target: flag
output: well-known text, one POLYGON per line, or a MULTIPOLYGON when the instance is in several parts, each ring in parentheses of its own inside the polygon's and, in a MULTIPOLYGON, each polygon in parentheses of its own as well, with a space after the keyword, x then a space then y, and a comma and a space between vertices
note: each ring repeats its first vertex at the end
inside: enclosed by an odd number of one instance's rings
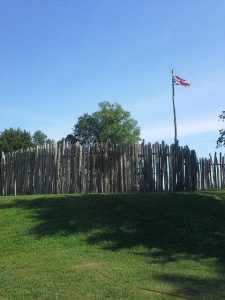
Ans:
POLYGON ((186 87, 190 87, 191 85, 192 84, 188 81, 175 75, 172 75, 172 83, 176 85, 181 85, 186 87))

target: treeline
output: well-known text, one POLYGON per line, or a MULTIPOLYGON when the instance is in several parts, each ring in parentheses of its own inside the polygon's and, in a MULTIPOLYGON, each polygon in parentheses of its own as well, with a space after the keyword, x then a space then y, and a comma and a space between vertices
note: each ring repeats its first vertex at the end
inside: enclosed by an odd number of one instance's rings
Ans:
MULTIPOLYGON (((117 103, 112 104, 106 101, 98 104, 99 109, 95 112, 91 114, 86 113, 79 117, 77 123, 72 127, 72 132, 68 134, 59 141, 61 143, 64 141, 69 142, 73 144, 78 142, 82 145, 86 144, 101 143, 106 143, 107 139, 114 143, 136 143, 140 141, 140 128, 137 124, 137 121, 132 118, 130 113, 122 108, 122 106, 117 103)), ((37 146, 41 146, 55 142, 55 141, 48 137, 45 133, 38 129, 33 135, 28 131, 24 130, 10 128, 0 132, 0 157, 2 152, 7 153, 21 149, 25 150, 37 146)), ((225 146, 225 129, 219 130, 220 136, 217 141, 217 147, 225 146)), ((221 121, 225 121, 225 110, 219 117, 221 121)))
MULTIPOLYGON (((64 137, 59 141, 60 143, 64 140, 73 144, 77 142, 84 144, 100 142, 105 142, 110 139, 114 143, 119 143, 123 142, 134 143, 140 141, 140 129, 137 125, 137 121, 132 118, 130 113, 122 108, 122 106, 117 103, 112 104, 106 101, 98 104, 99 108, 97 111, 91 114, 86 113, 80 117, 79 117, 77 122, 73 127, 71 133, 64 137)), ((40 130, 37 130, 32 136, 29 131, 18 129, 9 128, 0 133, 0 150, 6 153, 12 152, 21 149, 25 150, 37 146, 42 146, 54 142, 52 139, 48 138, 46 134, 40 130)))
POLYGON ((20 149, 25 149, 23 150, 37 146, 42 146, 46 144, 47 143, 52 143, 55 141, 48 138, 47 135, 40 130, 35 131, 33 135, 28 131, 18 128, 16 129, 11 128, 7 129, 3 130, 5 131, 0 132, 0 151, 6 153, 16 151, 20 149))

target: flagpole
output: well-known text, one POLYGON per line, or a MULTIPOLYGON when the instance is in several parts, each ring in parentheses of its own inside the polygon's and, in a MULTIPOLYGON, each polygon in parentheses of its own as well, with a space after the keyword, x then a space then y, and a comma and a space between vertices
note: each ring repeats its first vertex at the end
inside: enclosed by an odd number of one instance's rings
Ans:
POLYGON ((173 79, 173 69, 172 72, 172 99, 173 107, 174 123, 174 140, 176 146, 177 144, 177 127, 176 116, 175 101, 175 91, 173 79))

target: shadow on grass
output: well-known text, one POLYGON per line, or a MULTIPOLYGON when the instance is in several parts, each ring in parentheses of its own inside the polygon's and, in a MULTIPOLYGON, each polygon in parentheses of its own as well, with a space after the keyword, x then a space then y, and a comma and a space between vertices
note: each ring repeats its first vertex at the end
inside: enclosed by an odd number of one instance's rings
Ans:
MULTIPOLYGON (((113 251, 130 248, 141 245, 147 248, 146 252, 138 255, 143 255, 163 264, 178 260, 183 256, 196 260, 204 258, 215 258, 218 263, 218 274, 225 277, 225 200, 216 199, 213 193, 157 193, 151 194, 105 195, 59 196, 55 198, 51 196, 39 197, 32 199, 15 199, 13 203, 0 205, 0 209, 9 208, 18 208, 30 210, 34 219, 38 221, 30 233, 37 236, 50 236, 58 234, 67 235, 72 235, 80 233, 86 233, 87 243, 92 244, 100 244, 102 248, 113 251)), ((208 287, 207 291, 211 296, 214 289, 220 290, 221 281, 210 281, 167 274, 156 278, 159 280, 176 283, 178 293, 189 295, 204 295, 204 287, 208 287), (191 283, 194 291, 187 290, 191 283)), ((223 197, 223 193, 217 193, 217 198, 223 197)))
POLYGON ((187 299, 211 299, 209 300, 216 299, 225 299, 224 288, 224 280, 216 279, 202 279, 198 277, 192 276, 178 275, 164 274, 166 275, 153 276, 158 280, 169 283, 176 286, 175 291, 176 289, 176 294, 187 299))

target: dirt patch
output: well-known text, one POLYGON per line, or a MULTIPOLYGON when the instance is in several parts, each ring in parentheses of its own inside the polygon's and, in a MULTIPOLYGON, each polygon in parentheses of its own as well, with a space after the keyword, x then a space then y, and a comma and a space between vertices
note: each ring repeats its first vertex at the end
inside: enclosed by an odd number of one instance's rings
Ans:
POLYGON ((86 262, 80 263, 75 266, 75 268, 84 269, 97 269, 101 268, 104 264, 103 262, 99 262, 89 261, 91 262, 86 262))
POLYGON ((110 278, 107 273, 102 272, 101 268, 106 264, 102 262, 96 262, 92 261, 90 262, 86 262, 77 264, 75 267, 76 269, 85 270, 85 269, 88 270, 92 270, 96 273, 97 273, 103 277, 107 279, 111 279, 110 278))

